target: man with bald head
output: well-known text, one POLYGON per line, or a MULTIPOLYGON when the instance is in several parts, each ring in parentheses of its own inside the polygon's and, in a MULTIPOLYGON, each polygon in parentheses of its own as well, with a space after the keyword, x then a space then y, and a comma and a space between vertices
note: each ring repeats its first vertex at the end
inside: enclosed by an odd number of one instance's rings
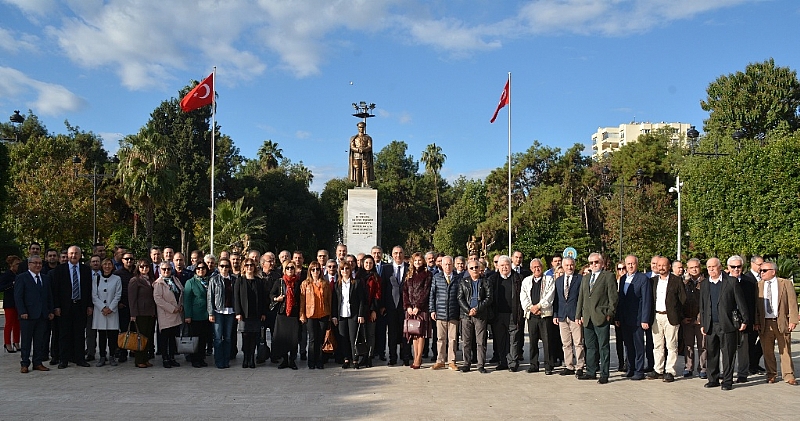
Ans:
POLYGON ((675 368, 678 352, 678 333, 683 313, 682 306, 686 300, 686 296, 681 279, 670 272, 670 263, 668 258, 660 256, 656 263, 657 276, 653 277, 652 293, 653 307, 653 312, 651 313, 652 335, 654 342, 654 371, 648 375, 649 380, 661 378, 665 382, 672 382, 676 373, 675 368), (665 347, 667 352, 665 356, 665 347), (666 368, 664 365, 666 359, 666 368))
POLYGON ((721 385, 723 390, 731 390, 733 381, 734 361, 738 337, 737 331, 744 331, 747 325, 752 323, 748 316, 745 297, 737 280, 723 273, 721 263, 718 258, 712 258, 707 261, 708 280, 701 290, 701 303, 700 307, 701 323, 701 329, 706 338, 707 356, 708 362, 707 368, 708 382, 703 386, 707 388, 719 387, 720 363, 720 351, 722 354, 722 365, 724 369, 721 385))
POLYGON ((58 367, 60 369, 67 368, 70 361, 82 367, 90 367, 89 363, 85 359, 85 329, 88 316, 92 315, 93 306, 91 293, 92 289, 91 271, 89 267, 81 262, 82 252, 78 246, 70 246, 67 252, 68 260, 65 264, 59 265, 52 273, 53 283, 54 315, 59 318, 59 329, 60 361, 58 367))

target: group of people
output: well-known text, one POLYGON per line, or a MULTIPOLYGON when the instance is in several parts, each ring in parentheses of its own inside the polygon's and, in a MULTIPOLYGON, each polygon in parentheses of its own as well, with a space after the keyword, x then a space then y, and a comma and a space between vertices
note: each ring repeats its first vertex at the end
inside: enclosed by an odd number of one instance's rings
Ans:
POLYGON ((589 254, 588 265, 577 271, 574 257, 554 256, 549 269, 541 259, 534 259, 524 268, 522 252, 494 256, 492 268, 477 254, 452 258, 434 252, 406 254, 401 246, 394 247, 387 262, 377 245, 368 253, 349 254, 346 245, 338 244, 332 257, 322 249, 306 267, 303 253, 222 252, 219 256, 192 251, 189 260, 171 248, 152 248, 147 259, 118 246, 108 258, 102 245, 96 245, 86 265, 80 247, 68 247, 64 263, 56 250, 48 250, 43 263, 40 244, 32 243, 27 260, 13 255, 6 259, 9 269, 0 278, 6 318, 4 342, 6 352, 21 352, 21 372, 47 371, 46 360, 62 369, 73 363, 79 366, 118 364, 132 354, 136 367, 148 368, 159 354, 164 368, 179 367, 177 343, 192 337, 186 360, 198 368, 207 366, 206 358, 212 354, 216 368, 228 368, 239 352, 238 337, 241 333, 242 368, 253 368, 269 360, 281 368, 297 369, 297 355, 312 369, 324 369, 331 359, 344 368, 371 367, 376 359, 418 370, 430 354, 433 368, 469 372, 475 363, 477 370, 520 370, 526 325, 530 351, 527 373, 536 373, 542 364, 546 375, 558 374, 606 384, 610 374, 610 326, 615 327, 618 370, 631 380, 652 379, 674 382, 678 355, 684 355, 683 378, 696 374, 707 380, 706 386, 731 390, 735 367, 739 384, 751 375, 765 371, 768 383, 775 383, 778 373, 773 344, 778 343, 783 381, 795 385, 789 338, 798 321, 797 299, 791 281, 777 277, 775 264, 753 255, 749 271, 743 272, 744 258, 730 256, 725 272, 718 258, 708 259, 704 277, 699 259, 689 259, 685 273, 682 262, 654 255, 649 273, 640 272, 637 256, 629 255, 611 271, 600 253, 589 254), (151 339, 147 348, 133 352, 117 349, 117 334, 131 330, 151 339), (487 341, 493 340, 494 358, 487 360, 487 341), (460 346, 464 354, 459 365, 456 352, 460 346), (763 354, 766 370, 759 366, 763 354))

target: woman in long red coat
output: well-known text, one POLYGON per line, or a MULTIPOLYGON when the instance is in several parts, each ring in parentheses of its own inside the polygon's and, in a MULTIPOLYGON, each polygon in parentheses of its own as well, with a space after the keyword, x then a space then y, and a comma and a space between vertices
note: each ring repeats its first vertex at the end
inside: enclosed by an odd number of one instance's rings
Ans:
POLYGON ((406 334, 406 338, 409 342, 413 342, 413 346, 414 362, 409 366, 413 369, 417 369, 421 368, 424 343, 424 339, 430 337, 431 329, 430 323, 429 298, 431 287, 432 275, 427 270, 425 261, 421 253, 417 252, 412 255, 412 264, 407 274, 405 282, 403 284, 403 302, 406 307, 405 319, 417 319, 422 321, 422 335, 414 335, 406 334))

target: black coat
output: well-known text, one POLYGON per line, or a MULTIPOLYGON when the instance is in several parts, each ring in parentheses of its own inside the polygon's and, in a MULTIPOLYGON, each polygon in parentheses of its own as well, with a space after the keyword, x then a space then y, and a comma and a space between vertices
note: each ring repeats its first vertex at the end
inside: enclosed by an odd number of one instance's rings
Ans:
MULTIPOLYGON (((743 323, 747 325, 751 325, 753 320, 749 318, 749 313, 743 292, 736 278, 733 278, 723 273, 722 277, 720 293, 718 305, 719 315, 719 322, 726 333, 737 332, 740 326, 734 325, 732 313, 737 308, 743 317, 743 323)), ((704 329, 707 335, 712 331, 711 300, 711 282, 709 278, 703 284, 701 291, 701 301, 700 305, 701 325, 704 329)))
MULTIPOLYGON (((69 317, 72 309, 72 283, 70 262, 60 264, 52 271, 49 274, 52 280, 53 289, 53 298, 55 308, 60 309, 62 317, 69 317)), ((93 308, 92 297, 92 290, 91 269, 85 264, 79 263, 78 268, 81 292, 80 307, 86 309, 93 308)))
MULTIPOLYGON (((349 291, 349 299, 351 310, 351 317, 365 317, 367 312, 366 295, 366 289, 364 283, 358 279, 351 279, 349 291)), ((331 318, 340 318, 340 310, 343 299, 343 293, 342 286, 343 282, 337 282, 337 283, 333 293, 331 311, 331 318)))
MULTIPOLYGON (((266 293, 262 279, 257 277, 249 281, 241 275, 237 279, 234 285, 234 310, 237 315, 241 315, 243 319, 256 319, 266 315, 267 304, 266 303, 266 293)), ((299 294, 298 296, 298 306, 299 304, 299 294)))
MULTIPOLYGON (((9 269, 0 276, 0 292, 4 292, 3 306, 1 307, 5 309, 10 308, 15 308, 14 289, 14 283, 17 276, 18 275, 9 269)), ((25 272, 20 272, 21 274, 25 272)))
MULTIPOLYGON (((281 278, 272 284, 273 285, 269 295, 268 305, 272 303, 277 296, 284 295, 287 287, 285 281, 281 278)), ((290 313, 289 317, 295 317, 299 318, 300 300, 300 287, 302 280, 295 280, 294 289, 295 304, 290 313)), ((279 314, 286 314, 286 299, 285 299, 276 306, 275 311, 279 314)))

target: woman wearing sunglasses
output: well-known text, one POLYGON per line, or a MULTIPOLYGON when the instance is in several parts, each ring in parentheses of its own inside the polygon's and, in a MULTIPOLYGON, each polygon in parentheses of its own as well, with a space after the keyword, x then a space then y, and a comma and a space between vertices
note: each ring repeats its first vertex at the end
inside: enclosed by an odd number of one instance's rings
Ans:
POLYGON ((180 367, 180 365, 175 359, 177 348, 176 338, 179 333, 180 326, 182 322, 183 302, 183 286, 177 278, 172 276, 172 266, 165 260, 158 265, 160 275, 153 284, 153 297, 156 304, 158 324, 161 337, 165 342, 162 354, 162 363, 164 368, 180 367))
MULTIPOLYGON (((136 331, 148 339, 148 348, 152 347, 153 337, 157 310, 154 298, 152 264, 149 260, 139 259, 134 270, 134 275, 129 282, 128 291, 128 296, 130 312, 130 320, 135 323, 136 331)), ((148 350, 135 351, 135 363, 137 367, 142 368, 152 367, 152 363, 148 362, 148 351, 148 350)))
POLYGON ((350 263, 344 261, 339 268, 339 281, 336 285, 333 302, 333 316, 332 321, 338 329, 343 341, 338 345, 342 346, 342 354, 344 358, 343 369, 349 368, 352 362, 355 369, 360 368, 356 346, 357 337, 359 326, 364 324, 366 309, 366 296, 363 284, 352 277, 352 267, 350 263))
POLYGON ((199 338, 197 352, 191 354, 190 359, 193 367, 197 368, 206 367, 205 354, 206 346, 209 340, 210 325, 207 302, 209 279, 208 269, 205 263, 202 262, 196 265, 194 276, 187 281, 184 290, 183 305, 184 303, 184 322, 187 324, 190 336, 195 336, 199 338))
POLYGON ((256 262, 248 256, 241 264, 240 274, 234 286, 234 307, 238 324, 238 330, 242 335, 242 349, 244 356, 242 367, 254 369, 256 365, 255 360, 255 350, 259 339, 261 323, 266 320, 266 304, 263 280, 257 276, 256 262))
POLYGON ((272 350, 273 355, 284 360, 278 365, 278 369, 290 368, 297 371, 296 359, 298 347, 300 327, 299 317, 300 311, 300 287, 301 283, 298 278, 294 261, 288 260, 284 262, 282 278, 274 284, 270 293, 270 305, 275 304, 273 308, 278 309, 275 324, 275 331, 273 335, 272 350))
POLYGON ((322 275, 322 268, 316 260, 309 264, 307 279, 302 282, 300 289, 300 322, 306 324, 309 335, 308 346, 308 369, 324 369, 322 347, 326 332, 329 326, 331 312, 332 296, 330 283, 322 275))

